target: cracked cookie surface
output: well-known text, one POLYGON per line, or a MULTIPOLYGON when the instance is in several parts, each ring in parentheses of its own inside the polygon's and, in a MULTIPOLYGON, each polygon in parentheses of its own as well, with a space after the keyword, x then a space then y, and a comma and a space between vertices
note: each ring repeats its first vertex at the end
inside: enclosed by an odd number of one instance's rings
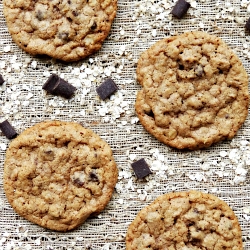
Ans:
POLYGON ((54 230, 63 231, 74 229, 86 220, 89 216, 96 215, 102 211, 110 200, 115 185, 117 181, 117 169, 109 145, 105 142, 96 134, 92 131, 83 127, 79 124, 71 122, 48 121, 39 123, 32 127, 27 129, 15 139, 11 143, 6 153, 6 157, 4 167, 4 189, 8 200, 16 212, 25 218, 43 227, 54 230))
POLYGON ((103 1, 99 0, 41 0, 34 1, 30 0, 4 0, 4 13, 9 31, 14 41, 24 50, 32 55, 43 54, 65 61, 77 61, 95 52, 100 49, 111 28, 111 25, 116 14, 117 6, 117 0, 107 0, 103 1))
POLYGON ((136 103, 136 110, 140 120, 145 129, 159 140, 168 145, 181 149, 186 148, 191 149, 195 149, 207 147, 216 142, 226 139, 232 139, 247 117, 249 100, 248 85, 248 76, 240 60, 228 46, 218 37, 203 32, 196 31, 183 33, 182 35, 170 37, 159 41, 141 55, 138 62, 137 71, 137 78, 143 89, 138 92, 136 103))
POLYGON ((129 226, 126 238, 126 250, 142 250, 146 249, 157 250, 163 249, 174 250, 243 250, 241 230, 238 220, 231 208, 226 203, 215 196, 210 194, 206 194, 198 191, 191 191, 187 192, 182 192, 170 193, 160 196, 152 203, 140 211, 133 222, 129 226))

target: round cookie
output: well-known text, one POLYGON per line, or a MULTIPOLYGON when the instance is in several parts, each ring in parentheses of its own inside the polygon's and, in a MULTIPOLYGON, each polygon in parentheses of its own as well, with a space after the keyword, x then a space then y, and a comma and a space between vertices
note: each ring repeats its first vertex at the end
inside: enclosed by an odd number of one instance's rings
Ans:
POLYGON ((137 68, 137 78, 143 89, 138 92, 137 98, 135 106, 140 121, 146 130, 162 142, 170 146, 180 149, 196 149, 208 147, 212 144, 225 139, 232 139, 247 117, 249 101, 248 84, 248 76, 240 60, 228 46, 220 38, 203 32, 195 31, 183 33, 182 35, 170 37, 157 42, 140 56, 137 68))
POLYGON ((133 222, 129 226, 126 238, 126 250, 142 250, 146 249, 157 250, 161 249, 176 250, 199 250, 203 249, 212 250, 216 249, 231 250, 243 250, 241 230, 238 220, 231 208, 223 201, 213 195, 204 193, 196 191, 169 193, 159 197, 152 203, 140 211, 133 222))
POLYGON ((65 61, 76 61, 86 57, 100 49, 105 38, 107 37, 116 14, 117 6, 117 0, 107 0, 103 1, 99 0, 37 0, 20 0, 16 1, 8 0, 4 0, 4 13, 9 31, 14 41, 24 50, 32 55, 43 54, 65 61))
POLYGON ((111 198, 117 179, 118 171, 109 145, 105 142, 96 134, 92 131, 83 127, 79 124, 71 122, 51 121, 39 123, 26 130, 11 142, 6 154, 4 169, 4 188, 8 201, 17 213, 27 219, 43 227, 59 231, 67 231, 75 228, 85 221, 88 217, 99 214, 105 207, 111 198))

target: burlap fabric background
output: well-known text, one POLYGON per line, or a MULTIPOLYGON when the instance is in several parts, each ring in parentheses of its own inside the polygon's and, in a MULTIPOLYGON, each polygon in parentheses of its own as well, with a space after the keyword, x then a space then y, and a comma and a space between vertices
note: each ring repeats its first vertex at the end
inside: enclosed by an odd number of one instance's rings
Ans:
POLYGON ((76 230, 64 234, 44 229, 27 221, 16 214, 8 203, 3 190, 2 179, 4 159, 9 140, 0 133, 0 249, 125 249, 125 235, 129 224, 140 209, 150 203, 158 196, 167 192, 195 189, 214 194, 227 202, 232 207, 239 219, 242 229, 245 249, 250 249, 250 180, 248 170, 250 163, 250 138, 249 117, 232 141, 222 142, 207 149, 190 152, 183 152, 167 147, 148 134, 139 123, 134 110, 134 105, 136 94, 140 87, 135 78, 136 63, 141 52, 160 39, 170 35, 190 30, 201 30, 216 34, 225 40, 241 59, 250 76, 250 35, 244 28, 245 23, 250 16, 250 4, 245 0, 235 0, 219 1, 215 0, 191 1, 192 6, 182 20, 173 19, 170 13, 175 0, 118 0, 118 12, 110 34, 100 51, 88 58, 77 63, 64 64, 46 57, 34 57, 25 53, 14 44, 8 32, 2 10, 2 0, 0 4, 0 72, 7 82, 0 88, 0 118, 7 118, 20 134, 26 128, 43 120, 54 119, 79 122, 97 133, 111 145, 119 170, 119 179, 112 200, 100 216, 90 219, 76 230), (67 100, 47 94, 41 89, 43 84, 53 71, 78 88, 74 98, 67 100), (119 86, 119 90, 111 99, 104 102, 98 98, 95 89, 107 76, 111 76, 119 86), (136 179, 130 164, 143 157, 147 160, 153 173, 143 182, 136 179))

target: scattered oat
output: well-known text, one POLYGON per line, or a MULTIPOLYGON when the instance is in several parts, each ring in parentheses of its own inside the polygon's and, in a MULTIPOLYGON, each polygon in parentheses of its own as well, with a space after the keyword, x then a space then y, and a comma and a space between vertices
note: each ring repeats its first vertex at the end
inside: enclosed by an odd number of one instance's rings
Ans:
POLYGON ((220 156, 223 157, 227 156, 227 152, 225 151, 220 151, 220 156))
POLYGON ((7 147, 6 144, 2 143, 0 143, 0 146, 1 150, 6 150, 7 147))
POLYGON ((8 46, 5 46, 3 50, 5 51, 3 52, 10 52, 11 50, 11 49, 10 45, 6 45, 8 46))
POLYGON ((36 69, 37 65, 37 61, 32 61, 31 63, 31 67, 34 69, 36 69))
POLYGON ((133 161, 134 160, 136 159, 136 154, 130 154, 129 157, 129 159, 133 161))

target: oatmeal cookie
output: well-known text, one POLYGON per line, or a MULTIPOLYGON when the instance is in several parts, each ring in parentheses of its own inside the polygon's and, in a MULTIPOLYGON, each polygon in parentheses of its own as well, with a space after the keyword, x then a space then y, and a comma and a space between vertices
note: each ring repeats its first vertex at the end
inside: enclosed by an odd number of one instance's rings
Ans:
POLYGON ((4 188, 8 201, 17 213, 27 219, 43 227, 59 231, 67 231, 75 228, 85 221, 89 216, 96 215, 102 211, 110 200, 114 187, 117 181, 117 168, 110 148, 108 144, 92 131, 83 127, 79 124, 71 122, 51 121, 46 121, 29 128, 12 141, 6 153, 6 157, 4 167, 4 188))
POLYGON ((105 38, 107 37, 116 14, 117 6, 117 0, 107 0, 103 1, 99 0, 39 0, 35 1, 31 0, 20 0, 16 1, 8 0, 4 0, 4 13, 9 31, 14 41, 24 50, 32 55, 43 54, 65 61, 77 61, 95 52, 100 49, 105 38))
POLYGON ((216 142, 226 139, 232 139, 247 117, 249 101, 248 84, 248 76, 240 60, 228 46, 218 37, 203 32, 195 31, 185 33, 181 35, 167 38, 159 41, 141 55, 138 62, 137 71, 138 82, 144 87, 138 93, 136 103, 136 110, 140 120, 145 129, 159 140, 170 146, 181 149, 187 148, 192 149, 205 148, 216 142))
POLYGON ((243 250, 241 230, 239 223, 236 216, 230 207, 223 201, 213 195, 204 193, 197 191, 169 193, 159 197, 152 203, 140 211, 133 222, 129 226, 126 238, 126 242, 127 250, 142 250, 146 249, 157 250, 161 249, 176 250, 216 250, 243 250))

